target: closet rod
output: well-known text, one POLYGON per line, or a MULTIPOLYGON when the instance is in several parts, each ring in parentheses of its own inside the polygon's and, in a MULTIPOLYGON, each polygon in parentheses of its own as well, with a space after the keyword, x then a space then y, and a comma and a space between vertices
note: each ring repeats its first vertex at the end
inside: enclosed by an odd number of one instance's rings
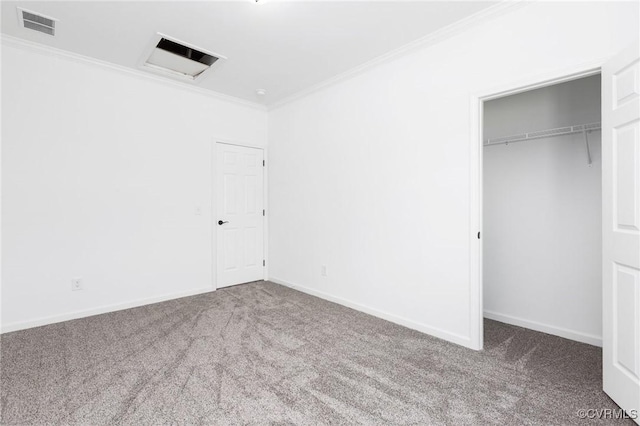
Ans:
POLYGON ((483 146, 499 145, 551 137, 579 133, 585 133, 601 129, 601 123, 597 122, 598 123, 591 123, 557 128, 519 134, 496 138, 487 139, 483 141, 483 146))

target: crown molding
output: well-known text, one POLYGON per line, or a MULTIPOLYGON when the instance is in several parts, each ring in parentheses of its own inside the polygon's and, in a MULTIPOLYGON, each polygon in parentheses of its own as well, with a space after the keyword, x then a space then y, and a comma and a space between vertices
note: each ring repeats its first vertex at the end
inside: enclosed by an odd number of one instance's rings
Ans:
POLYGON ((157 82, 164 85, 173 87, 209 97, 218 100, 256 109, 263 111, 267 111, 267 107, 264 105, 199 87, 193 86, 182 82, 164 78, 160 76, 146 73, 142 71, 104 61, 68 51, 25 40, 20 38, 4 34, 0 34, 0 40, 3 46, 12 47, 35 52, 41 54, 59 56, 77 62, 96 66, 108 69, 135 77, 157 82))
POLYGON ((181 82, 146 73, 140 70, 126 67, 79 54, 0 33, 0 41, 3 45, 33 51, 42 54, 54 55, 78 62, 97 66, 144 79, 157 82, 161 84, 178 88, 212 98, 263 111, 271 111, 325 88, 354 77, 376 67, 421 49, 432 46, 466 31, 474 27, 532 2, 531 0, 503 0, 499 3, 437 30, 423 37, 323 81, 297 92, 271 104, 264 105, 181 82))
POLYGON ((469 16, 437 30, 420 38, 337 75, 293 94, 273 103, 267 105, 268 110, 271 111, 325 88, 355 77, 371 69, 411 53, 437 44, 464 32, 476 26, 530 3, 536 0, 502 0, 497 4, 489 7, 469 16))

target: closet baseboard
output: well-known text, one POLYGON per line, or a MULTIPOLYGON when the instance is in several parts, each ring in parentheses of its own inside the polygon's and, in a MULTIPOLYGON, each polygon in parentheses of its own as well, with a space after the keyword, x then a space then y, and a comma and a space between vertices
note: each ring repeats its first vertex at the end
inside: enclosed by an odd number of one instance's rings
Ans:
POLYGON ((602 347, 602 337, 590 334, 575 331, 542 323, 495 312, 484 310, 484 318, 493 320, 545 333, 588 344, 595 346, 602 347))

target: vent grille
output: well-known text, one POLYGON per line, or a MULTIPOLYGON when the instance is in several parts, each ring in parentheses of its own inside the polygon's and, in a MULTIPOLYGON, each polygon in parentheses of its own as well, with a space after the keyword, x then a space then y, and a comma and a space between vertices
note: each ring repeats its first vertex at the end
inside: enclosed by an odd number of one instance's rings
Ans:
POLYGON ((40 32, 48 35, 55 36, 55 31, 56 19, 37 14, 23 9, 18 8, 18 13, 20 21, 23 27, 32 30, 40 32))

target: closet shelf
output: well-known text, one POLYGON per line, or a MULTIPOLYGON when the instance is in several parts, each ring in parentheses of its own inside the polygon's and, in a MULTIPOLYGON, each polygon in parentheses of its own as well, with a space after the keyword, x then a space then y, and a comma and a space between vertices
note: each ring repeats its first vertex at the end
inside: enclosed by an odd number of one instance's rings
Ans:
POLYGON ((592 123, 556 128, 507 136, 504 137, 492 138, 484 140, 483 145, 486 146, 512 143, 551 137, 579 133, 585 133, 601 129, 601 123, 597 122, 598 123, 592 123))

